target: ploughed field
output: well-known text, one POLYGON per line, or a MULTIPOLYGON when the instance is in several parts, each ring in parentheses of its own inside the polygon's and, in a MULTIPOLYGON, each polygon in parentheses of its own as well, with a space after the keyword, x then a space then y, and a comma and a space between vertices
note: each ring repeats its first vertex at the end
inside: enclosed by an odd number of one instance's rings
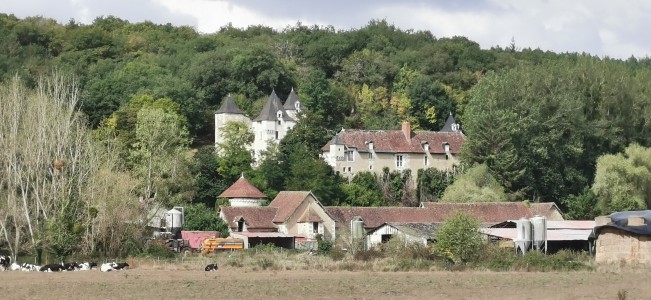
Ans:
POLYGON ((647 299, 651 293, 651 273, 644 270, 621 271, 567 272, 488 272, 468 271, 394 272, 287 270, 253 270, 225 267, 213 272, 205 272, 200 265, 183 265, 177 268, 161 268, 154 266, 136 265, 128 270, 103 273, 98 270, 54 273, 9 271, 0 272, 0 299, 316 299, 519 299, 618 299, 618 294, 626 299, 647 299))

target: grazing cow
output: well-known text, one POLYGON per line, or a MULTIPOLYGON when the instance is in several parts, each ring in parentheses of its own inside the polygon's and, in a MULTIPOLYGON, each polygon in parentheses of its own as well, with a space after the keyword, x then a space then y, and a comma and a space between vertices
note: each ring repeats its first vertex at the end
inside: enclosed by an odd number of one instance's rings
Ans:
POLYGON ((63 270, 63 266, 60 264, 47 264, 40 268, 40 271, 43 272, 58 272, 63 270))
POLYGON ((114 261, 113 265, 113 269, 118 270, 125 270, 129 268, 129 264, 125 262, 123 263, 115 263, 114 261))
POLYGON ((0 270, 3 271, 8 270, 11 264, 11 257, 7 255, 0 255, 0 270))
POLYGON ((39 271, 40 269, 40 267, 36 265, 32 264, 24 263, 20 266, 20 270, 23 271, 27 272, 34 271, 39 271))
POLYGON ((16 263, 12 263, 9 269, 12 271, 17 271, 22 269, 21 266, 16 263))
POLYGON ((217 264, 212 263, 214 264, 209 264, 205 267, 205 271, 217 271, 218 269, 218 268, 217 264))

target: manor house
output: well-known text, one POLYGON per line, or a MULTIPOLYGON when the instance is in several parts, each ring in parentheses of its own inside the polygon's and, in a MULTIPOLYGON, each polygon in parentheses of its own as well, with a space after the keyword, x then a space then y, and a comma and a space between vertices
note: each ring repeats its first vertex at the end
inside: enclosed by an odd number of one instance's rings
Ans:
POLYGON ((261 152, 267 149, 270 142, 278 144, 292 127, 296 125, 298 114, 301 110, 301 103, 293 88, 285 101, 284 105, 273 90, 258 117, 252 120, 243 113, 235 103, 230 95, 223 101, 221 107, 215 114, 215 145, 219 152, 219 144, 223 142, 224 138, 221 133, 221 128, 228 122, 236 121, 245 123, 254 135, 254 141, 251 147, 254 159, 257 163, 260 160, 261 152))

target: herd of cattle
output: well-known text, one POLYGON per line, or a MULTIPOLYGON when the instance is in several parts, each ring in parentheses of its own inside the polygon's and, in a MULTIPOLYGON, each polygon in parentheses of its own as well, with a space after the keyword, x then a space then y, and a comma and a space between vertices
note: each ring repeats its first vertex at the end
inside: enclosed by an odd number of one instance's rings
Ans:
MULTIPOLYGON (((70 271, 91 270, 97 267, 97 263, 92 262, 76 263, 78 262, 55 264, 47 264, 43 266, 38 266, 33 264, 23 263, 24 264, 11 263, 11 256, 0 255, 0 271, 10 270, 13 271, 24 271, 28 272, 30 271, 51 272, 70 271)), ((105 272, 128 269, 130 264, 126 263, 119 263, 113 262, 111 263, 105 263, 100 266, 100 271, 105 272)))
MULTIPOLYGON (((51 272, 70 271, 91 270, 97 267, 97 263, 91 262, 78 263, 74 262, 70 263, 53 264, 49 264, 42 266, 38 266, 33 264, 23 263, 24 264, 11 263, 11 256, 0 255, 0 271, 10 270, 13 271, 24 271, 28 272, 30 271, 51 272)), ((103 263, 100 267, 100 271, 105 272, 129 269, 129 264, 125 262, 121 263, 111 262, 113 263, 103 263)), ((205 271, 218 271, 218 265, 213 263, 205 266, 205 271)))

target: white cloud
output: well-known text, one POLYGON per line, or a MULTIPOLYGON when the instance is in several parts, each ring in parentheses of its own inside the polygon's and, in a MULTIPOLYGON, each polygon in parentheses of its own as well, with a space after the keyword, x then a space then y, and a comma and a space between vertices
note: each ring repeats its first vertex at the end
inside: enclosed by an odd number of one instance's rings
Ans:
POLYGON ((282 29, 299 21, 304 24, 332 25, 340 29, 359 28, 372 19, 384 19, 403 29, 430 30, 436 37, 465 36, 486 48, 497 45, 507 46, 513 36, 517 46, 562 52, 587 52, 602 56, 606 55, 618 58, 628 58, 632 54, 640 58, 651 55, 651 39, 646 39, 646 29, 651 27, 651 0, 631 0, 624 2, 608 0, 502 0, 426 1, 414 0, 392 1, 388 0, 360 1, 333 0, 326 2, 318 2, 295 0, 125 0, 102 1, 86 0, 2 0, 2 12, 15 14, 21 18, 38 15, 53 18, 63 23, 73 18, 84 23, 89 23, 99 16, 111 15, 134 22, 148 21, 193 26, 200 32, 212 33, 229 23, 236 27, 246 27, 250 25, 263 25, 278 29, 282 29))

